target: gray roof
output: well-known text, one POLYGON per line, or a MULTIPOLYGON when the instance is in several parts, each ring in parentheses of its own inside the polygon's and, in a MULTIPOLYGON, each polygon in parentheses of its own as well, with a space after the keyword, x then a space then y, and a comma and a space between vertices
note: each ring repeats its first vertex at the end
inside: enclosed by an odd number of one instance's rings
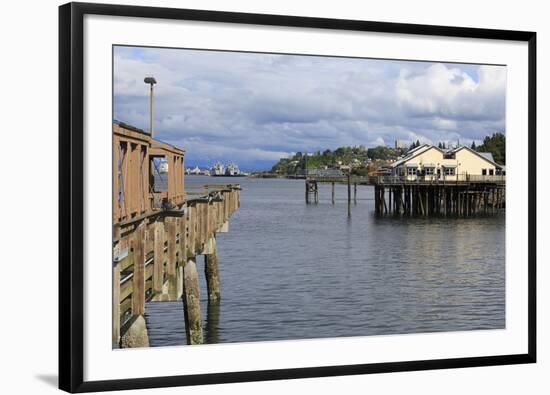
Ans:
POLYGON ((487 152, 477 152, 486 159, 491 160, 489 161, 494 162, 494 160, 492 154, 493 153, 487 152))

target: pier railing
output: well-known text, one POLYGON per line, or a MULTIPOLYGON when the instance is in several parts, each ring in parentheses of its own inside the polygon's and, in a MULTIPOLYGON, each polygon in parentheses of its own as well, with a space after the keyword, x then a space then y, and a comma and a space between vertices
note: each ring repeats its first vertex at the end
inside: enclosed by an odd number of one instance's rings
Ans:
POLYGON ((367 184, 371 183, 373 177, 367 176, 356 176, 352 175, 348 176, 347 175, 341 176, 317 176, 307 176, 306 181, 311 181, 321 183, 341 183, 362 184, 367 184))
POLYGON ((370 182, 373 184, 417 184, 421 183, 438 184, 474 183, 489 183, 504 184, 506 180, 506 175, 479 175, 459 174, 457 175, 449 175, 445 176, 431 175, 391 176, 384 176, 370 177, 370 182))
MULTIPOLYGON (((115 224, 114 236, 113 287, 113 344, 125 347, 144 346, 140 343, 132 343, 133 332, 129 329, 137 317, 143 316, 146 301, 170 301, 185 298, 188 291, 195 289, 196 280, 191 281, 186 288, 183 283, 189 280, 184 270, 195 268, 196 255, 205 255, 209 268, 216 268, 207 273, 207 281, 209 285, 209 300, 219 298, 219 279, 217 279, 217 256, 215 234, 228 232, 229 219, 240 206, 240 186, 236 184, 221 185, 221 184, 186 188, 186 200, 182 205, 158 211, 139 220, 115 224)), ((188 333, 188 343, 198 343, 202 341, 198 329, 194 334, 188 333)), ((191 302, 187 302, 184 307, 194 306, 191 302)), ((186 331, 191 331, 190 327, 186 327, 186 331)))
POLYGON ((506 180, 506 175, 481 175, 460 174, 456 175, 418 175, 390 176, 388 175, 380 176, 309 176, 305 179, 310 182, 327 183, 348 184, 346 183, 363 185, 368 184, 416 184, 420 183, 441 184, 464 183, 491 183, 504 184, 506 180))

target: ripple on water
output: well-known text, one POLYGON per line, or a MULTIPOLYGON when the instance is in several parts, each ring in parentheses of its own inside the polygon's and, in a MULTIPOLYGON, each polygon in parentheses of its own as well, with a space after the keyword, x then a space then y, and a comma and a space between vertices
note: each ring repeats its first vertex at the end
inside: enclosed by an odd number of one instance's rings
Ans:
MULTIPOLYGON (((373 214, 373 187, 358 187, 358 203, 352 207, 352 218, 348 220, 344 186, 336 188, 336 205, 330 203, 330 186, 320 186, 320 202, 316 205, 304 205, 303 180, 238 179, 242 186, 241 206, 231 219, 228 233, 218 235, 218 250, 220 261, 222 299, 220 305, 208 307, 202 259, 198 260, 201 285, 201 303, 205 341, 210 343, 255 341, 488 329, 505 328, 505 216, 461 219, 429 218, 376 218, 373 214)), ((146 318, 152 346, 185 345, 185 329, 182 301, 146 304, 146 318)), ((209 178, 187 177, 186 183, 208 184, 209 178)))

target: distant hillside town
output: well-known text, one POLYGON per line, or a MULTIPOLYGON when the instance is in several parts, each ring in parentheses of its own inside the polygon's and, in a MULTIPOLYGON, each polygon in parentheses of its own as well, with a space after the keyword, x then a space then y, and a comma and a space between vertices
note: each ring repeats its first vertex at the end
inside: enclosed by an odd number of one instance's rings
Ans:
POLYGON ((381 173, 391 173, 395 163, 398 163, 411 155, 411 153, 424 151, 428 149, 432 152, 439 152, 442 157, 450 158, 459 151, 465 148, 468 152, 477 153, 479 157, 484 158, 494 164, 491 168, 494 174, 502 172, 505 165, 505 136, 501 133, 496 133, 491 136, 485 137, 482 144, 477 146, 474 141, 469 146, 461 145, 459 141, 453 144, 440 141, 437 145, 421 144, 418 140, 407 146, 405 142, 399 140, 395 141, 394 147, 380 146, 369 148, 363 145, 350 147, 339 147, 333 151, 329 149, 312 153, 298 152, 290 157, 281 159, 274 165, 269 173, 274 175, 287 176, 298 175, 296 176, 315 175, 337 176, 347 173, 360 176, 375 175, 381 173), (431 150, 432 146, 435 150, 431 150))

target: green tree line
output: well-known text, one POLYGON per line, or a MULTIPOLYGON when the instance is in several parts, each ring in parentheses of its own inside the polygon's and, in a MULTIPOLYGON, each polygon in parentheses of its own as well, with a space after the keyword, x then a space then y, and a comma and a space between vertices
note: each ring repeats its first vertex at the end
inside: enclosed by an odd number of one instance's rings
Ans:
MULTIPOLYGON (((384 146, 373 147, 368 149, 364 146, 345 146, 333 150, 327 149, 323 151, 317 151, 311 154, 298 152, 290 157, 281 159, 272 167, 271 172, 283 174, 295 174, 300 171, 307 169, 334 168, 340 164, 347 165, 354 163, 354 173, 360 173, 367 168, 367 163, 375 161, 392 161, 407 153, 407 149, 395 148, 384 146)), ((494 133, 493 135, 485 137, 482 144, 477 147, 474 141, 470 147, 479 152, 490 152, 497 163, 505 165, 505 136, 501 133, 494 133)), ((415 148, 421 145, 418 140, 412 143, 408 150, 415 148)), ((450 147, 443 142, 439 142, 438 147, 442 149, 449 149, 450 147)))
POLYGON ((506 144, 505 135, 502 133, 495 133, 491 136, 485 137, 482 144, 476 147, 474 142, 471 148, 479 152, 490 152, 497 163, 504 165, 506 164, 506 144))

